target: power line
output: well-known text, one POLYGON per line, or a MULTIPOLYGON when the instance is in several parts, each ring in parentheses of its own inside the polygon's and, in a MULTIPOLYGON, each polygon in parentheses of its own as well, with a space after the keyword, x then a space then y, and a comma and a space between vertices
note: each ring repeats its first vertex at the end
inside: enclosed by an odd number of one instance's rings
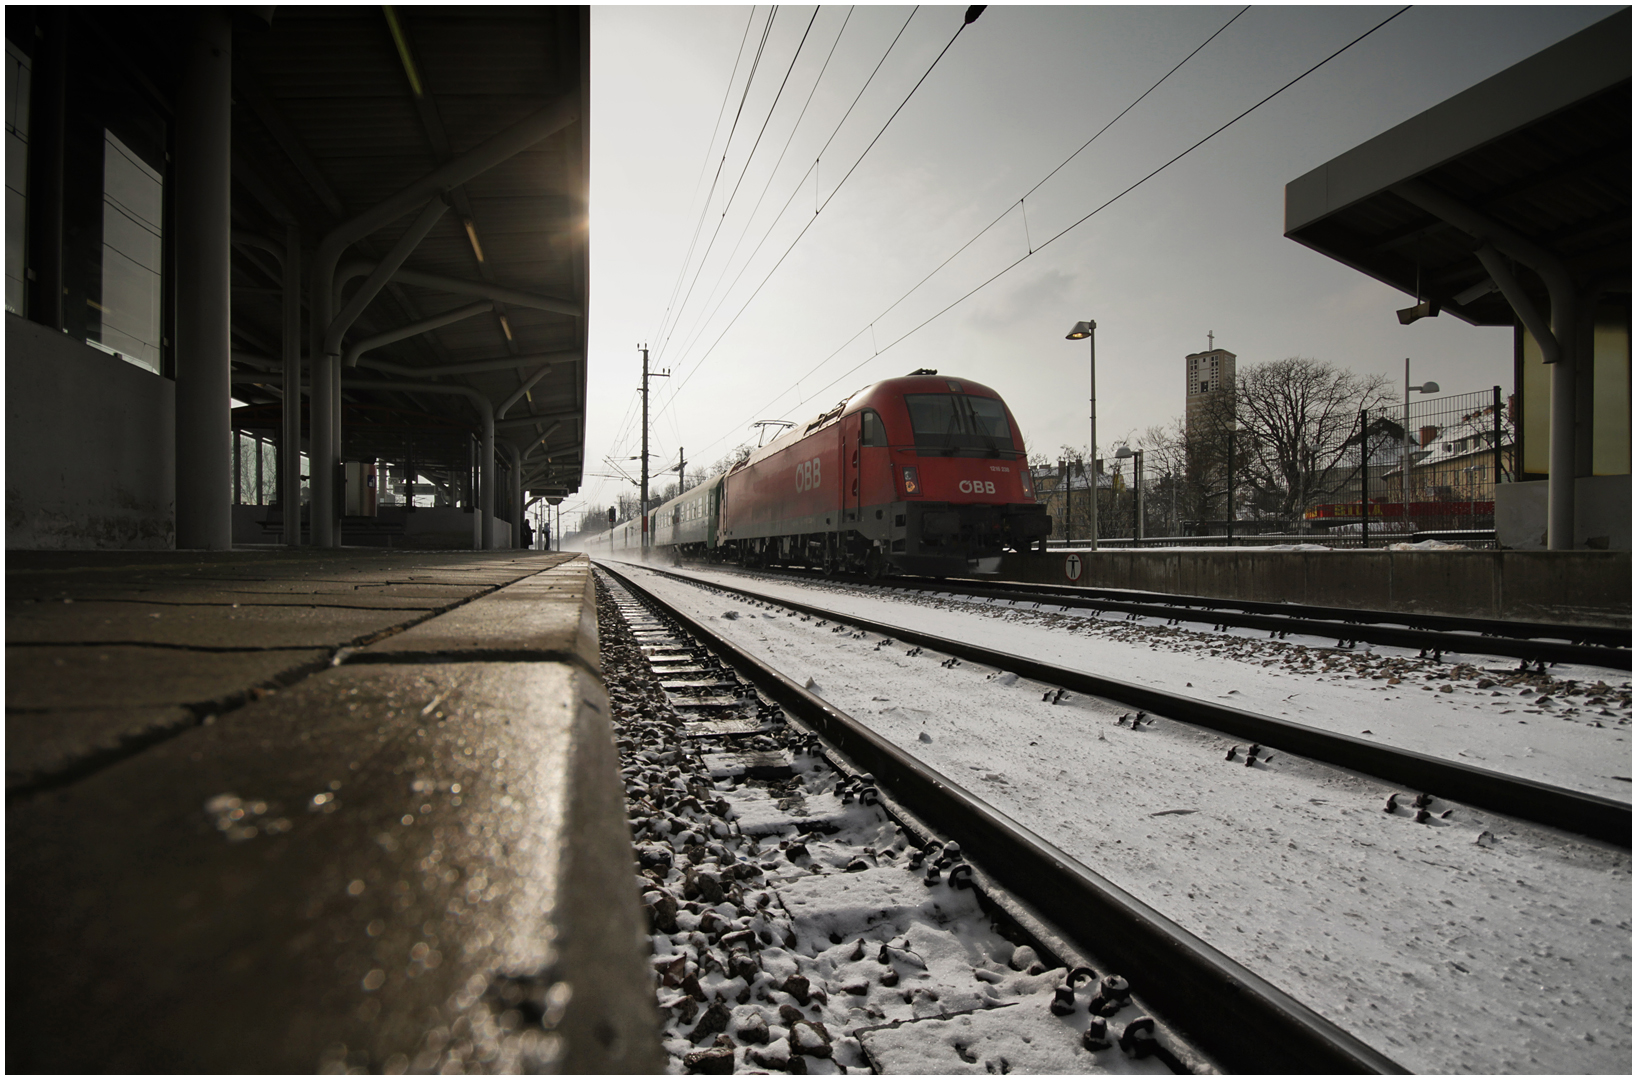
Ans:
MULTIPOLYGON (((655 336, 663 332, 683 282, 716 187, 720 180, 721 172, 751 85, 777 9, 771 6, 753 64, 741 96, 741 101, 723 148, 722 155, 710 189, 701 205, 698 219, 686 253, 664 311, 660 327, 655 336)), ((724 89, 724 94, 702 164, 700 174, 696 181, 695 196, 708 164, 708 160, 724 115, 739 68, 744 56, 746 42, 755 17, 755 6, 751 7, 729 80, 724 89)), ((629 407, 617 430, 615 445, 621 445, 627 440, 634 417, 629 407)), ((633 396, 633 405, 637 398, 633 396)))
MULTIPOLYGON (((873 354, 815 391, 809 397, 822 393, 934 321, 1019 265, 1078 227, 1264 105, 1373 34, 1411 8, 1405 6, 1350 41, 1152 170, 1034 248, 890 342, 886 346, 877 348, 873 354)), ((725 434, 703 449, 707 450, 729 436, 725 434)), ((849 344, 865 331, 861 331, 849 340, 849 344)))
MULTIPOLYGON (((813 166, 806 172, 793 190, 791 196, 787 200, 784 208, 781 208, 780 214, 775 219, 773 225, 770 226, 768 235, 771 235, 771 230, 783 216, 784 209, 788 208, 789 204, 805 184, 807 176, 813 174, 817 167, 819 161, 846 121, 850 116, 854 108, 862 97, 888 57, 896 46, 915 15, 919 11, 919 6, 913 9, 903 25, 902 25, 885 52, 872 70, 870 75, 866 80, 842 117, 833 130, 816 158, 813 166)), ((765 284, 767 279, 776 271, 784 259, 799 241, 811 225, 813 219, 810 219, 807 225, 792 243, 791 247, 780 258, 751 296, 735 315, 723 332, 724 335, 743 312, 750 302, 765 284)), ((661 407, 662 410, 669 407, 671 403, 673 403, 683 387, 690 381, 694 373, 703 365, 704 361, 710 354, 720 340, 722 335, 719 335, 717 339, 712 344, 705 354, 688 374, 682 378, 666 401, 661 407)), ((755 255, 760 249, 760 242, 757 247, 745 264, 746 268, 754 259, 755 255)), ((683 362, 685 362, 688 354, 685 352, 683 358, 683 362)), ((818 213, 817 207, 815 210, 815 220, 818 213)), ((737 275, 733 284, 737 284, 738 277, 737 275)), ((730 283, 729 289, 730 293, 733 286, 730 283)), ((744 267, 740 273, 742 275, 744 267)), ((958 37, 959 31, 956 32, 958 37)), ((763 237, 765 242, 766 236, 763 237)))
MULTIPOLYGON (((769 190, 788 151, 835 53, 855 8, 850 7, 837 35, 780 154, 768 176, 755 205, 746 217, 745 225, 723 265, 722 270, 707 297, 706 304, 710 305, 710 298, 715 296, 723 278, 738 252, 769 190)), ((755 257, 803 184, 798 183, 751 254, 715 305, 697 324, 690 339, 682 345, 682 353, 686 356, 738 281, 755 257)), ((805 173, 801 181, 805 182, 805 173)))
MULTIPOLYGON (((747 22, 728 83, 724 89, 724 96, 708 143, 706 152, 701 161, 701 167, 690 202, 696 197, 706 171, 711 150, 720 127, 736 76, 739 64, 743 57, 745 43, 748 39, 748 34, 754 19, 754 6, 747 18, 747 22)), ((686 259, 671 295, 667 301, 667 307, 662 317, 662 322, 654 336, 657 338, 659 332, 663 331, 665 321, 669 315, 670 305, 674 300, 676 292, 680 285, 681 277, 686 268, 686 259)), ((699 220, 696 224, 694 236, 695 242, 709 205, 709 196, 702 205, 699 220)), ((691 257, 691 244, 689 253, 691 257)))
MULTIPOLYGON (((680 323, 682 315, 707 262, 721 228, 754 158, 757 149, 804 47, 820 9, 816 6, 813 13, 766 115, 756 138, 747 156, 739 177, 724 203, 721 214, 687 291, 678 307, 676 319, 671 323, 671 335, 680 323)), ((670 338, 669 333, 660 343, 658 356, 662 359, 670 338)))
MULTIPOLYGON (((712 343, 700 359, 686 377, 682 379, 668 401, 661 408, 669 408, 676 400, 681 391, 703 365, 705 361, 711 354, 726 334, 738 320, 743 313, 778 269, 811 227, 817 220, 824 206, 820 206, 815 211, 814 217, 810 219, 790 245, 764 277, 727 325, 712 343)), ((938 55, 905 97, 898 107, 874 138, 864 152, 866 154, 879 138, 885 129, 898 114, 909 99, 925 80, 954 43, 966 26, 970 24, 970 14, 969 19, 963 22, 938 55)), ((843 178, 842 185, 856 168, 858 163, 862 160, 863 154, 843 178)), ((889 45, 888 54, 890 54, 893 46, 897 44, 898 37, 895 37, 893 45, 889 45)), ((840 189, 842 184, 838 184, 836 189, 832 193, 831 200, 840 189)), ((883 54, 882 63, 884 63, 887 54, 883 54)), ((827 206, 830 200, 826 199, 823 205, 827 206)), ((903 31, 903 27, 898 34, 901 38, 903 31)), ((906 29, 910 20, 906 20, 905 27, 906 29)), ((877 64, 876 71, 880 69, 880 63, 877 64)), ((876 72, 872 71, 871 80, 876 72)), ((851 112, 851 107, 849 107, 848 116, 851 112)), ((826 142, 826 149, 830 143, 826 142)), ((862 88, 859 96, 862 97, 862 88)), ((819 157, 822 158, 822 149, 819 157)), ((818 164, 815 160, 815 169, 818 164)), ((835 129, 839 131, 840 125, 835 129)), ((913 10, 910 17, 913 18, 913 10)), ((842 122, 845 123, 845 115, 842 122)), ((856 106, 857 97, 854 102, 856 106)), ((834 132, 831 137, 833 141, 834 132)), ((803 180, 805 183, 805 174, 803 180)))
MULTIPOLYGON (((763 243, 771 234, 772 230, 783 217, 784 209, 787 209, 790 203, 805 184, 807 176, 815 174, 819 163, 833 141, 870 85, 901 38, 919 9, 919 4, 911 12, 877 63, 842 117, 838 122, 816 157, 813 166, 805 173, 792 191, 791 195, 786 201, 785 207, 781 209, 780 213, 769 227, 768 233, 763 236, 763 243)), ((676 384, 670 395, 662 405, 661 410, 668 408, 674 402, 681 391, 691 379, 693 375, 709 356, 721 339, 743 313, 745 309, 761 288, 782 263, 784 259, 799 241, 806 232, 818 215, 820 209, 817 205, 817 182, 815 178, 815 212, 814 219, 809 219, 807 224, 774 266, 741 308, 733 317, 723 331, 700 359, 693 369, 676 384)), ((738 279, 754 260, 756 253, 761 249, 760 242, 729 287, 729 294, 737 283, 738 279)), ((687 348, 691 350, 693 342, 697 340, 698 334, 692 339, 687 348)), ((684 351, 683 362, 687 359, 688 352, 684 351)), ((960 33, 958 29, 956 36, 960 33)), ((678 367, 682 366, 679 362, 678 367)))
MULTIPOLYGON (((741 100, 728 135, 712 184, 702 205, 699 219, 696 225, 687 253, 681 266, 661 322, 660 332, 663 333, 684 278, 710 205, 710 201, 720 180, 726 157, 743 110, 744 104, 753 81, 777 10, 776 6, 770 7, 768 18, 750 71, 742 93, 741 100)), ((753 7, 751 19, 747 21, 746 38, 754 15, 753 7)), ((732 77, 730 76, 729 93, 731 93, 732 77)), ((736 59, 735 73, 739 63, 736 59)), ((740 53, 743 54, 743 40, 740 53)), ((714 143, 714 131, 711 142, 714 143)), ((660 336, 656 333, 655 340, 660 336)), ((709 150, 707 147, 707 162, 709 150)))
MULTIPOLYGON (((869 325, 855 334, 830 354, 821 360, 757 412, 763 412, 791 389, 812 376, 842 352, 867 330, 872 328, 924 285, 934 276, 1023 204, 1025 200, 1089 147, 1104 133, 1214 40, 1248 10, 1249 5, 1239 11, 1110 120, 1015 202, 1010 204, 998 216, 946 258, 872 320, 869 325)), ((1028 246, 1031 254, 1035 249, 1031 242, 1028 246)))
POLYGON ((1074 223, 1057 232, 1049 239, 1027 255, 1007 264, 996 273, 982 282, 953 301, 921 321, 903 334, 899 335, 886 344, 886 349, 882 349, 876 352, 876 357, 871 357, 863 362, 850 368, 818 388, 815 394, 822 394, 825 389, 831 388, 844 378, 860 368, 872 360, 901 342, 908 337, 942 316, 957 304, 961 303, 978 291, 984 290, 991 283, 1004 275, 1018 265, 1018 264, 1034 257, 1047 247, 1089 221, 1096 216, 1117 203, 1132 191, 1137 190, 1150 180, 1170 168, 1189 154, 1203 146, 1235 124, 1261 108, 1286 90, 1320 69, 1353 46, 1359 43, 1379 29, 1386 25, 1410 9, 1407 4, 1406 7, 1399 8, 1374 26, 1334 51, 1312 67, 1280 87, 1252 106, 1221 126, 1187 148, 1144 176, 1107 200, 1074 223))

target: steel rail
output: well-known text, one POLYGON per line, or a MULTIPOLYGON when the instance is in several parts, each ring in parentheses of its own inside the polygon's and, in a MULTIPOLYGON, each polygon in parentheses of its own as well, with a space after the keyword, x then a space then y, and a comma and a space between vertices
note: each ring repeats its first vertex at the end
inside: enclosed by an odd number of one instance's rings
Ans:
MULTIPOLYGON (((1035 593, 1134 603, 1153 603, 1168 607, 1296 617, 1355 625, 1380 625, 1516 640, 1547 639, 1547 644, 1558 641, 1630 650, 1632 642, 1631 628, 1496 619, 1479 616, 1461 616, 1265 601, 1243 600, 1157 592, 1015 582, 1004 582, 1002 588, 1035 593)), ((962 587, 994 588, 981 580, 957 579, 962 587)), ((913 582, 912 588, 932 588, 932 583, 913 582)))
POLYGON ((1084 694, 1106 698, 1166 717, 1387 781, 1397 785, 1630 848, 1632 823, 1630 804, 1316 728, 1096 674, 1058 666, 744 588, 720 584, 648 566, 650 572, 743 595, 811 615, 850 624, 900 640, 1084 694))
POLYGON ((928 592, 953 592, 992 599, 1038 602, 1044 597, 1065 607, 1126 612, 1147 617, 1210 622, 1232 626, 1421 649, 1513 657, 1528 662, 1574 663, 1632 671, 1631 632, 1612 628, 1572 626, 1323 607, 1014 582, 995 586, 962 578, 941 582, 899 579, 873 580, 857 575, 836 575, 828 581, 928 592))
POLYGON ((966 857, 1085 951, 1122 971, 1138 973, 1138 995, 1206 1054, 1235 1071, 1279 1073, 1404 1073, 1405 1069, 1195 935, 991 807, 971 793, 605 563, 599 567, 658 608, 741 671, 759 689, 866 772, 885 793, 959 842, 966 857))

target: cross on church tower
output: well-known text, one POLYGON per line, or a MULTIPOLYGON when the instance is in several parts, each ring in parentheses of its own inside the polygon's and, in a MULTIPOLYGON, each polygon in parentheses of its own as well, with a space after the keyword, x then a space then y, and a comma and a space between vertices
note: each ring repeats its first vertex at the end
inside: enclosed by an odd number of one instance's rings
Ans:
POLYGON ((1214 349, 1214 331, 1208 331, 1208 351, 1214 349))

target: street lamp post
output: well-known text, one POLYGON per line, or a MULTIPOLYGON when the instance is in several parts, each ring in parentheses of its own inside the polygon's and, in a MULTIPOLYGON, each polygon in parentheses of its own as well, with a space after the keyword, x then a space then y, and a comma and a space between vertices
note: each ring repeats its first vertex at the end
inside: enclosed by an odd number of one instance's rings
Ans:
POLYGON ((1401 474, 1401 489, 1403 497, 1403 517, 1408 525, 1410 500, 1411 439, 1410 434, 1410 394, 1412 390, 1424 394, 1438 393, 1440 387, 1436 382, 1430 381, 1418 386, 1410 386, 1410 358, 1406 357, 1405 361, 1403 447, 1401 474))
POLYGON ((1139 449, 1133 452, 1128 445, 1123 445, 1116 450, 1115 456, 1117 461, 1129 458, 1133 458, 1133 510, 1132 533, 1133 546, 1137 546, 1144 539, 1144 530, 1143 513, 1144 509, 1143 488, 1143 451, 1139 449))
POLYGON ((1066 340, 1088 340, 1090 355, 1090 452, 1088 464, 1091 489, 1089 534, 1090 538, 1090 550, 1096 551, 1098 542, 1096 449, 1095 336, 1096 322, 1092 320, 1079 321, 1066 336, 1066 340))
POLYGON ((1063 506, 1063 530, 1065 547, 1072 541, 1072 460, 1066 457, 1059 461, 1059 487, 1061 491, 1063 506))

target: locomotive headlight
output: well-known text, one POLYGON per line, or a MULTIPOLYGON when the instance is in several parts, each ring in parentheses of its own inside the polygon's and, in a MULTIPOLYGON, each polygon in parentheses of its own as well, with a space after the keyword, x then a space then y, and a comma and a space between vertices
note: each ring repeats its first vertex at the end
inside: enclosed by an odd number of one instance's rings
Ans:
POLYGON ((919 484, 917 467, 912 466, 904 466, 902 472, 904 491, 906 495, 921 495, 921 489, 919 484))

